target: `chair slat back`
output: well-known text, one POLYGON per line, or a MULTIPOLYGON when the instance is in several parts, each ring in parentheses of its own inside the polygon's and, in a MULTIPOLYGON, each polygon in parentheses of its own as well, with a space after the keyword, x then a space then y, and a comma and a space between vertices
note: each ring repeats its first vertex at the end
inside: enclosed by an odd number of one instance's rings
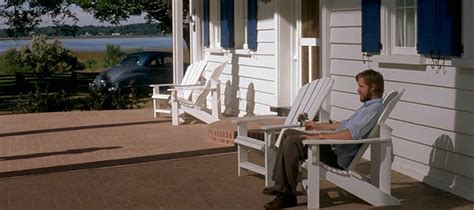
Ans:
POLYGON ((225 62, 216 67, 211 73, 204 86, 204 87, 198 95, 196 100, 195 104, 199 106, 203 105, 206 101, 210 91, 209 89, 211 86, 211 82, 212 80, 217 81, 220 75, 223 71, 226 66, 227 62, 226 60, 225 62))
POLYGON ((315 80, 303 86, 298 92, 297 96, 294 101, 285 122, 285 125, 294 125, 298 123, 298 118, 299 114, 303 113, 307 113, 309 119, 314 119, 314 118, 322 105, 334 82, 332 78, 328 77, 315 80))
MULTIPOLYGON (((380 127, 379 123, 381 122, 385 122, 388 117, 403 94, 404 93, 404 89, 399 89, 401 90, 393 90, 389 92, 384 95, 382 104, 383 106, 383 110, 377 121, 377 123, 374 127, 370 132, 367 138, 376 138, 380 136, 380 127)), ((370 144, 362 144, 355 156, 346 170, 349 171, 354 169, 360 160, 367 149, 369 145, 370 144)))
MULTIPOLYGON (((189 85, 196 84, 198 83, 203 72, 207 64, 207 60, 200 60, 202 61, 195 62, 188 66, 188 67, 182 80, 181 85, 189 85)), ((184 90, 181 97, 187 100, 189 100, 192 94, 192 90, 184 90)))

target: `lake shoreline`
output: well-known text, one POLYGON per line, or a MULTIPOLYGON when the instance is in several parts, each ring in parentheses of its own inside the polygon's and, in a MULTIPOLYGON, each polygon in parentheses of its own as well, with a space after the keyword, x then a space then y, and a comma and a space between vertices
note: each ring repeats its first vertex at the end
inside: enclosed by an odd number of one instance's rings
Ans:
MULTIPOLYGON (((48 36, 48 39, 74 39, 98 39, 105 38, 103 39, 112 38, 140 38, 159 37, 172 37, 172 34, 167 34, 169 35, 139 35, 129 36, 125 35, 115 36, 110 35, 108 36, 80 36, 76 37, 70 36, 59 36, 51 37, 53 36, 48 36)), ((30 40, 33 38, 31 37, 19 37, 15 38, 11 37, 0 37, 0 41, 6 41, 25 40, 30 40)))
MULTIPOLYGON (((101 52, 106 51, 108 45, 112 45, 119 46, 123 50, 139 50, 164 49, 172 48, 172 37, 166 36, 143 36, 125 37, 127 36, 117 37, 113 36, 108 38, 104 37, 96 38, 72 38, 58 39, 66 49, 69 49, 70 51, 89 52, 101 52)), ((0 54, 12 48, 19 49, 26 45, 31 47, 31 42, 30 38, 25 40, 4 40, 0 41, 0 54)), ((183 48, 187 49, 186 44, 183 48)))

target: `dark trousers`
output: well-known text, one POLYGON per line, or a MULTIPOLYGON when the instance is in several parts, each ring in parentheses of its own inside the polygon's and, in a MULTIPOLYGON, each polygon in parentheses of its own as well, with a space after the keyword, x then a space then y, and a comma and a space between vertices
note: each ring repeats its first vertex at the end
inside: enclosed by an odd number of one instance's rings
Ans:
MULTIPOLYGON (((296 187, 298 182, 297 178, 300 161, 307 159, 307 147, 302 144, 304 137, 299 137, 305 133, 297 130, 285 130, 283 139, 278 150, 273 171, 273 175, 272 179, 276 182, 273 188, 278 191, 285 194, 296 195, 296 187)), ((332 150, 330 145, 320 145, 320 160, 326 164, 333 167, 339 168, 337 161, 337 157, 332 150)))

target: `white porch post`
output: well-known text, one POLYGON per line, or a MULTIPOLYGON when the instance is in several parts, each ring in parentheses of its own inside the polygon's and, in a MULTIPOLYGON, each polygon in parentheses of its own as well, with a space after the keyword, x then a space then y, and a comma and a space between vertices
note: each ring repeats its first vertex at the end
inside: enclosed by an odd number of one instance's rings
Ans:
POLYGON ((180 83, 183 77, 183 17, 182 19, 183 5, 182 0, 172 0, 172 13, 173 18, 172 22, 173 44, 173 82, 175 85, 180 83))
POLYGON ((202 0, 189 0, 190 11, 194 22, 189 24, 190 32, 190 42, 188 47, 190 50, 190 63, 193 63, 199 61, 203 59, 202 53, 202 13, 202 7, 203 3, 202 0))

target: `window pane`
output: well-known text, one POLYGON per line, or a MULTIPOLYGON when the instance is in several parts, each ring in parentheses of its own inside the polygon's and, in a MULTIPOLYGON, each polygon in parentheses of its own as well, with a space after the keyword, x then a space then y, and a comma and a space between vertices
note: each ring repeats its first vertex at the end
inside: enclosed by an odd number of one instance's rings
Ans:
POLYGON ((302 5, 304 5, 301 9, 302 15, 301 13, 302 19, 302 37, 309 38, 319 38, 319 30, 318 26, 319 22, 319 1, 311 0, 302 0, 302 5))
POLYGON ((406 46, 409 47, 414 47, 415 45, 415 9, 407 9, 406 12, 406 46))
POLYGON ((415 1, 413 0, 406 0, 406 6, 414 6, 415 5, 415 1))
POLYGON ((404 0, 396 0, 396 7, 403 7, 404 5, 404 0))
POLYGON ((403 47, 404 45, 404 9, 397 9, 396 12, 395 38, 395 46, 399 47, 403 47))

